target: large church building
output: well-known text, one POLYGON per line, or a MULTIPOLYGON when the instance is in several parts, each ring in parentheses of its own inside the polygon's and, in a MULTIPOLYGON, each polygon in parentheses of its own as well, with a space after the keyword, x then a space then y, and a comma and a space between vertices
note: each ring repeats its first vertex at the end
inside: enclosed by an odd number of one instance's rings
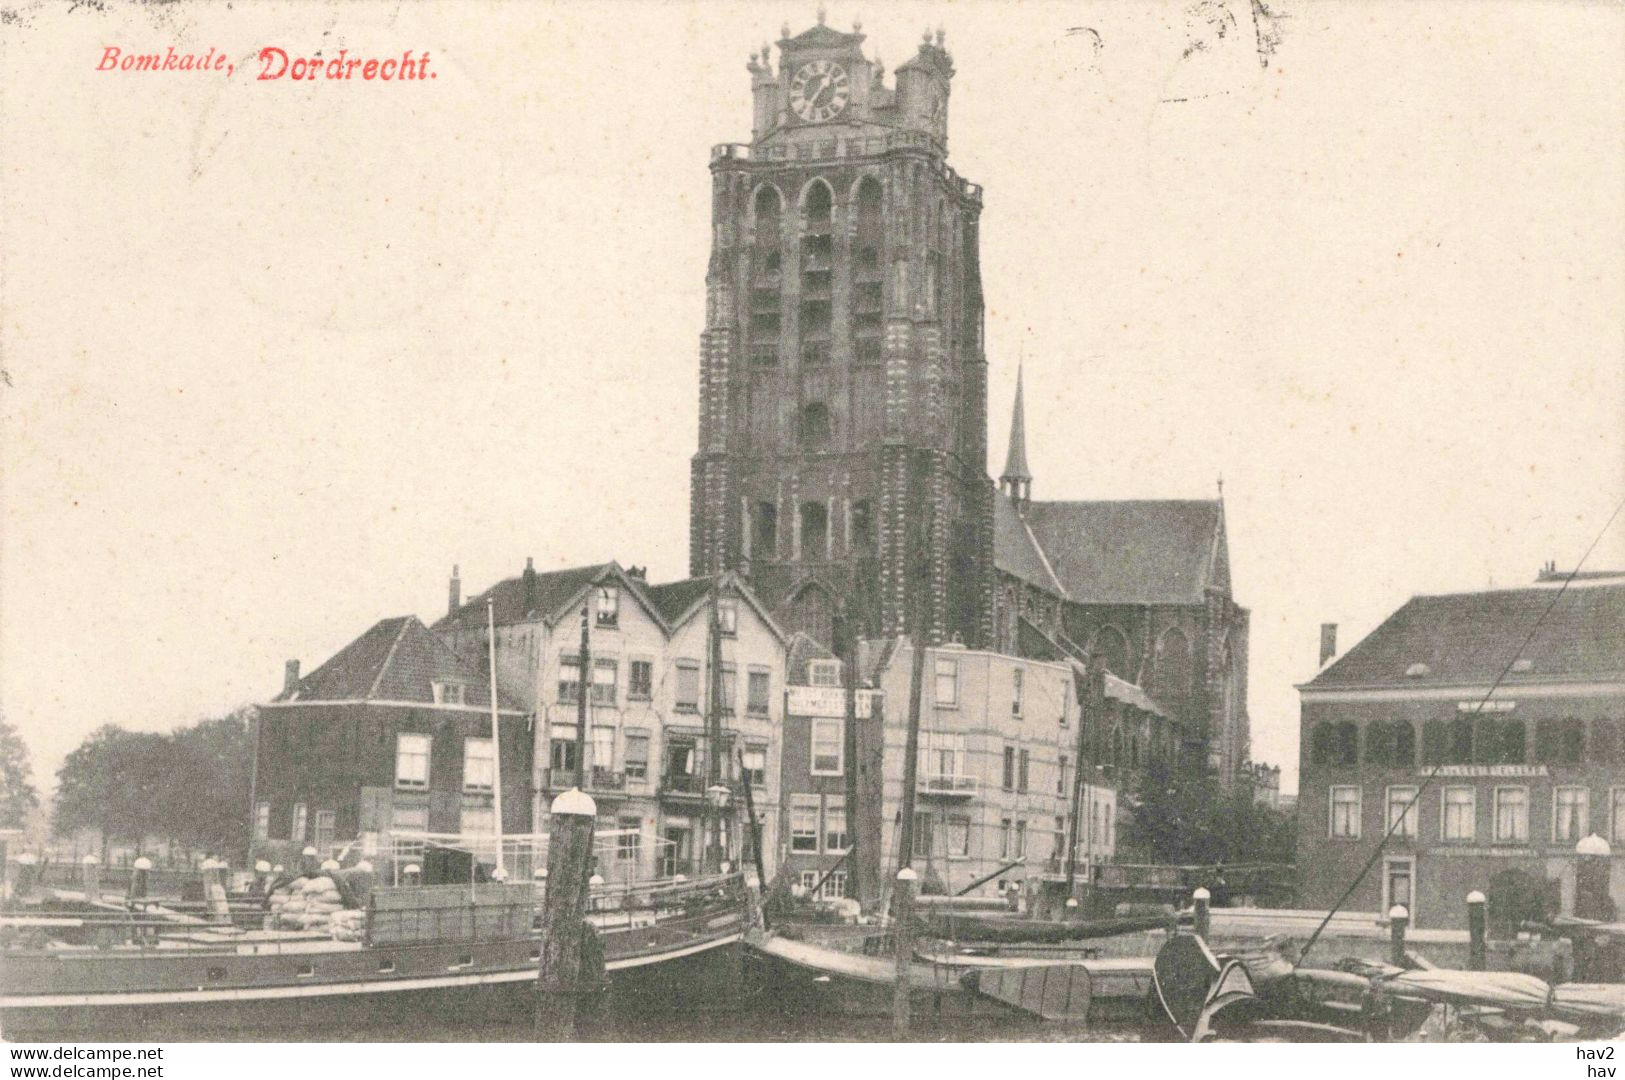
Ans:
POLYGON ((1102 658, 1112 675, 1145 691, 1181 758, 1235 778, 1248 758, 1246 691, 1248 614, 1231 596, 1223 500, 1034 502, 1019 387, 1006 468, 998 486, 987 473, 987 361, 979 251, 983 191, 946 162, 952 64, 940 29, 891 75, 863 53, 864 34, 839 32, 820 21, 809 31, 781 36, 777 69, 767 46, 751 57, 752 139, 712 148, 713 229, 700 364, 699 446, 691 468, 690 574, 742 573, 784 628, 829 644, 836 610, 845 610, 862 636, 912 636, 1046 660, 1102 658))

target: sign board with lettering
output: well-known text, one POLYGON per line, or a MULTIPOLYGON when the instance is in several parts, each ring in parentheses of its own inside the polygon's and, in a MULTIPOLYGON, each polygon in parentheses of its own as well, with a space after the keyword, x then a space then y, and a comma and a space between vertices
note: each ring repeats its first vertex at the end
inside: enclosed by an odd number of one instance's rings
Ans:
MULTIPOLYGON (((1518 778, 1545 777, 1550 774, 1546 765, 1513 765, 1455 765, 1438 767, 1437 776, 1444 778, 1518 778)), ((1431 769, 1421 769, 1416 775, 1424 777, 1435 775, 1431 769)))
MULTIPOLYGON (((845 707, 846 691, 841 687, 789 686, 786 690, 786 715, 809 717, 845 717, 845 707)), ((874 699, 884 696, 880 691, 859 689, 856 694, 856 716, 861 720, 872 716, 874 699)))

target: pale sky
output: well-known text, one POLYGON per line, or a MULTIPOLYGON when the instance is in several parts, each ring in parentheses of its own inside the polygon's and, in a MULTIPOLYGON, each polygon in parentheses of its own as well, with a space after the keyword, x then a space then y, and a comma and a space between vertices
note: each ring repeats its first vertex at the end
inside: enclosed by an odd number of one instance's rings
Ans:
MULTIPOLYGON (((439 614, 454 561, 470 594, 534 558, 541 569, 617 558, 662 580, 686 574, 688 462, 695 440, 712 143, 749 140, 749 52, 812 24, 816 4, 332 4, 41 9, 0 27, 0 340, 4 365, 0 692, 46 783, 63 756, 100 723, 163 730, 275 694, 286 657, 314 666, 383 616, 439 614), (430 51, 437 80, 406 84, 256 82, 253 56, 266 44, 326 56, 430 51), (105 46, 161 51, 169 45, 231 55, 235 75, 96 73, 105 46)), ((1280 763, 1296 788, 1297 684, 1314 673, 1318 623, 1338 621, 1345 649, 1412 594, 1527 582, 1548 558, 1572 566, 1625 491, 1625 16, 1617 5, 1272 2, 1281 43, 1263 68, 1247 2, 831 5, 829 24, 847 30, 855 15, 889 68, 912 56, 923 26, 943 25, 957 68, 950 111, 950 163, 986 189, 982 227, 995 476, 1002 462, 1017 357, 1025 353, 1029 450, 1037 498, 1209 497, 1224 475, 1236 598, 1252 610, 1251 705, 1255 758, 1280 763)), ((1615 524, 1592 565, 1625 567, 1625 524, 1615 524)))

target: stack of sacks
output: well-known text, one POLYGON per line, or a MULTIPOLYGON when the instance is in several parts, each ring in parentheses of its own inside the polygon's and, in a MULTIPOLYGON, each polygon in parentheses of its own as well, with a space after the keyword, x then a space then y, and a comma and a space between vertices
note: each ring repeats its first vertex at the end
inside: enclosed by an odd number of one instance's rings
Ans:
POLYGON ((359 909, 347 909, 334 912, 330 915, 329 931, 334 939, 342 941, 359 942, 364 939, 366 926, 366 912, 359 909))
POLYGON ((301 929, 305 907, 302 887, 306 879, 297 877, 289 881, 283 882, 274 886, 268 900, 270 911, 269 929, 301 929))
POLYGON ((344 909, 343 897, 330 876, 323 875, 306 880, 301 889, 304 906, 301 921, 302 928, 308 930, 327 928, 334 913, 344 909))

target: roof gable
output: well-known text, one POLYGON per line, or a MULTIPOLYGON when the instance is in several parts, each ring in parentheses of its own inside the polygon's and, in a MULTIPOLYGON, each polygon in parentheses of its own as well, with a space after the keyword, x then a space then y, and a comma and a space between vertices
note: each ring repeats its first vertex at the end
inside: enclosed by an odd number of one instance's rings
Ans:
POLYGON ((723 596, 742 599, 774 636, 784 642, 785 634, 747 583, 736 572, 728 571, 719 577, 714 576, 693 578, 651 586, 644 586, 644 593, 672 632, 692 619, 707 603, 714 581, 723 596))
POLYGON ((1594 584, 1574 583, 1558 597, 1558 585, 1414 597, 1346 653, 1332 662, 1305 686, 1314 689, 1363 686, 1489 685, 1518 657, 1519 663, 1503 680, 1507 686, 1604 677, 1625 678, 1625 578, 1594 584))
POLYGON ((646 587, 626 573, 617 562, 602 563, 545 572, 528 571, 502 581, 460 605, 457 611, 439 620, 433 628, 437 631, 464 628, 484 628, 487 623, 486 600, 494 596, 494 616, 497 626, 529 621, 553 623, 574 610, 577 602, 590 587, 611 579, 636 601, 664 631, 670 631, 667 622, 645 591, 646 587))
MULTIPOLYGON (((413 615, 381 620, 277 698, 275 702, 292 703, 303 701, 342 702, 390 701, 436 704, 433 686, 436 682, 463 685, 463 704, 484 707, 490 706, 489 677, 486 665, 462 658, 413 615)), ((520 707, 498 689, 499 707, 516 710, 520 707)))
POLYGON ((994 560, 996 568, 1058 597, 1067 597, 1067 591, 1052 569, 1051 565, 1029 526, 1004 491, 994 493, 994 560))
POLYGON ((1193 604, 1202 602, 1207 588, 1228 591, 1227 548, 1223 540, 1223 506, 1214 500, 1139 500, 1131 501, 1033 502, 1024 519, 1066 596, 1079 604, 1193 604), (1225 570, 1215 575, 1216 565, 1225 570))

